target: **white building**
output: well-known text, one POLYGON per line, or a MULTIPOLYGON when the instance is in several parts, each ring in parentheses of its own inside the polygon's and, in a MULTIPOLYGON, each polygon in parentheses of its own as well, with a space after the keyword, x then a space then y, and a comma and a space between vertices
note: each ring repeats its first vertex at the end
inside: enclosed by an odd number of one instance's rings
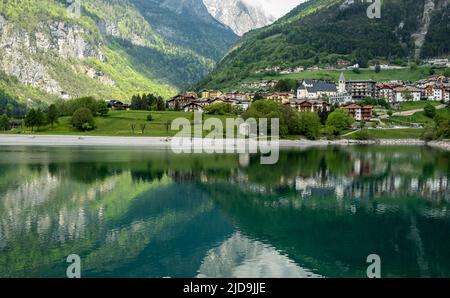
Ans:
POLYGON ((328 97, 336 96, 338 92, 337 91, 336 84, 322 81, 308 80, 304 80, 300 86, 297 90, 297 99, 310 99, 310 100, 323 98, 324 97, 328 97))
POLYGON ((394 97, 396 102, 413 101, 420 101, 421 99, 421 94, 422 94, 421 90, 414 87, 410 87, 408 86, 406 87, 399 87, 394 89, 394 97))

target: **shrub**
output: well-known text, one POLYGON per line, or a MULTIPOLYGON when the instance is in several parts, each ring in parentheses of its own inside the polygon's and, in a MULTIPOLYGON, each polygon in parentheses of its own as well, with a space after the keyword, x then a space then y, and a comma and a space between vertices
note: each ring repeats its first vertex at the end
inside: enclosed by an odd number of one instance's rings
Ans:
POLYGON ((425 115, 430 118, 434 118, 436 115, 436 108, 431 104, 427 104, 424 109, 425 115))
POLYGON ((109 112, 109 109, 107 103, 103 101, 98 101, 97 104, 97 114, 103 117, 107 116, 109 112))
POLYGON ((430 128, 427 128, 423 133, 421 137, 421 139, 427 142, 437 139, 437 135, 434 129, 430 128))
POLYGON ((90 109, 86 108, 81 108, 77 110, 73 113, 72 120, 72 126, 77 129, 81 131, 87 131, 95 129, 95 123, 93 115, 90 109))
POLYGON ((147 115, 146 121, 147 120, 149 122, 153 121, 153 117, 151 114, 147 115))
POLYGON ((8 116, 4 115, 0 115, 0 130, 1 130, 5 131, 10 129, 10 120, 8 116))

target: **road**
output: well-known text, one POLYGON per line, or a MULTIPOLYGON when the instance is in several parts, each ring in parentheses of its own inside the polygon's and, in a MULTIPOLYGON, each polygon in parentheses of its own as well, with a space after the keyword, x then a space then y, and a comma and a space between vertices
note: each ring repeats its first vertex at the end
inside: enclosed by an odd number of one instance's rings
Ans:
MULTIPOLYGON (((415 114, 415 113, 422 112, 425 110, 423 109, 414 109, 416 110, 411 110, 399 112, 393 114, 393 116, 411 116, 415 114)), ((436 109, 442 109, 446 107, 446 105, 442 105, 444 104, 437 106, 436 105, 436 109)))

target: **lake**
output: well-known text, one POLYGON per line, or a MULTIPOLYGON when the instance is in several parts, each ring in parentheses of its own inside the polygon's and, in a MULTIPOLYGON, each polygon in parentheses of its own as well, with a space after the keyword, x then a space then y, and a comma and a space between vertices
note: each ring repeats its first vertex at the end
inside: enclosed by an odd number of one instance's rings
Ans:
POLYGON ((450 277, 450 153, 424 147, 343 147, 315 148, 281 151, 279 163, 270 166, 262 165, 258 156, 240 155, 175 155, 168 151, 150 151, 142 149, 87 147, 12 147, 0 147, 0 277, 66 277, 66 257, 72 254, 80 255, 82 277, 351 277, 366 277, 367 257, 372 254, 380 255, 382 277, 450 277))

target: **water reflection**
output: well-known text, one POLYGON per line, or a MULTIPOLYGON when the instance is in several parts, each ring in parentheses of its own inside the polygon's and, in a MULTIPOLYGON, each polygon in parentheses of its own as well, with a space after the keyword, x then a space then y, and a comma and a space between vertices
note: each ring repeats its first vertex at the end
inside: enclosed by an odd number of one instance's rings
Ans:
POLYGON ((338 277, 342 276, 361 277, 365 275, 367 254, 378 253, 382 258, 384 276, 450 276, 450 188, 448 184, 450 173, 450 153, 419 147, 356 147, 311 149, 281 152, 279 163, 273 166, 259 165, 259 156, 211 155, 175 155, 165 151, 149 152, 139 149, 3 147, 0 151, 0 276, 64 277, 66 256, 75 252, 82 257, 84 277, 204 277, 338 277))
POLYGON ((218 247, 210 250, 203 261, 199 271, 198 277, 203 278, 218 278, 222 277, 243 278, 317 278, 321 275, 315 274, 307 269, 302 268, 296 264, 287 257, 281 254, 274 248, 259 241, 252 240, 237 232, 224 242, 218 247))

